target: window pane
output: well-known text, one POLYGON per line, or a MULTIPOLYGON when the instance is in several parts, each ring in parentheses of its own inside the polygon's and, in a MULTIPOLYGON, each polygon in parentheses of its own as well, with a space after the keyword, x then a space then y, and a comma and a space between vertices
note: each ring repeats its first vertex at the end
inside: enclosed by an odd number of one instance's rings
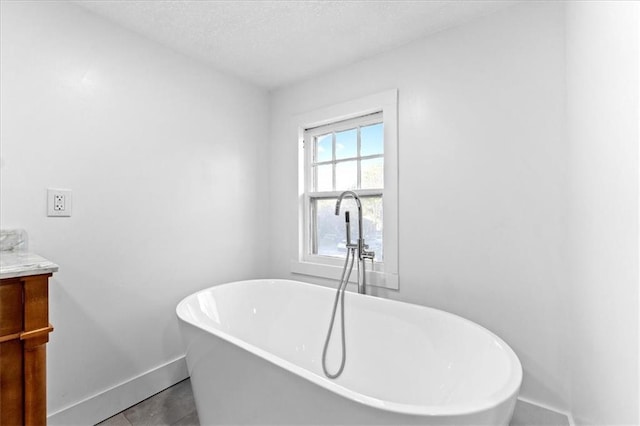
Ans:
POLYGON ((357 156, 357 129, 348 130, 336 133, 336 158, 341 159, 355 157, 357 156))
POLYGON ((363 160, 361 162, 361 188, 365 189, 384 188, 384 162, 383 158, 373 158, 375 159, 363 160))
POLYGON ((383 123, 373 125, 364 127, 361 128, 361 156, 374 155, 383 154, 384 150, 383 123))
POLYGON ((316 138, 315 157, 315 162, 332 161, 332 152, 333 148, 332 139, 332 134, 326 134, 328 135, 323 135, 316 138))
POLYGON ((315 166, 315 174, 316 178, 315 185, 315 191, 329 191, 333 190, 332 175, 332 164, 324 165, 315 166))
POLYGON ((336 164, 336 190, 348 190, 357 188, 357 161, 348 161, 346 162, 341 162, 336 164))
MULTIPOLYGON (((382 196, 376 197, 361 197, 363 216, 363 231, 365 242, 369 247, 369 250, 375 251, 375 256, 374 260, 380 262, 383 260, 383 210, 382 196)), ((352 238, 357 238, 357 235, 352 238)))
POLYGON ((344 240, 345 238, 345 230, 344 219, 340 220, 342 216, 336 216, 335 211, 336 199, 319 199, 314 201, 316 216, 314 221, 316 226, 315 233, 317 240, 314 245, 316 249, 313 254, 332 256, 343 256, 346 251, 344 240))
MULTIPOLYGON (((345 198, 341 205, 340 215, 336 217, 335 212, 336 198, 331 199, 317 199, 312 201, 315 206, 314 210, 316 215, 314 219, 316 240, 313 245, 316 249, 313 254, 344 257, 346 252, 345 210, 350 212, 351 236, 351 242, 356 244, 358 236, 358 215, 356 205, 352 198, 345 198)), ((363 231, 365 242, 375 254, 374 260, 378 262, 383 261, 383 237, 382 196, 362 197, 363 231)))

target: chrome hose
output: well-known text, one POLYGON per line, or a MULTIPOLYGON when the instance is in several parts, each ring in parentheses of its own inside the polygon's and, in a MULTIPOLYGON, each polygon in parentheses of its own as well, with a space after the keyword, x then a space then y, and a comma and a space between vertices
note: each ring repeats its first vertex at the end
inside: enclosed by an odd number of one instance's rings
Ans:
POLYGON ((324 373, 329 379, 334 379, 340 376, 343 372, 346 360, 345 328, 344 307, 344 293, 352 271, 355 258, 355 248, 347 249, 347 254, 345 258, 345 263, 343 269, 339 287, 336 292, 331 319, 322 354, 322 365, 324 373), (333 328, 337 309, 337 305, 339 300, 341 301, 341 333, 342 355, 340 368, 335 374, 331 374, 326 367, 326 356, 333 328), (347 274, 347 268, 350 252, 351 254, 351 263, 347 274))

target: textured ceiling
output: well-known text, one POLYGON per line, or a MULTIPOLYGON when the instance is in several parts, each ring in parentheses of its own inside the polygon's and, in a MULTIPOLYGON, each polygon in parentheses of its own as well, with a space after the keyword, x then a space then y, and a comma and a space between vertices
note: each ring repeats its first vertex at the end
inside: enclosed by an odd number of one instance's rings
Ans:
POLYGON ((292 83, 335 68, 346 65, 407 43, 448 27, 453 26, 510 5, 514 1, 461 1, 405 1, 401 0, 371 1, 269 1, 169 1, 161 0, 99 1, 77 0, 76 4, 160 43, 210 64, 220 70, 269 89, 292 83))

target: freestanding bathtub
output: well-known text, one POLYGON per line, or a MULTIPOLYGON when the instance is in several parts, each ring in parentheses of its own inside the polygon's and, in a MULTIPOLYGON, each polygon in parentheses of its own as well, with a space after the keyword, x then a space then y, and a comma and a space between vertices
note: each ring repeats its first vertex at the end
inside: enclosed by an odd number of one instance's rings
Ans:
MULTIPOLYGON (((322 368, 322 350, 331 314, 335 290, 295 281, 281 280, 256 280, 235 282, 212 287, 189 296, 179 303, 177 310, 197 409, 201 424, 288 424, 341 425, 346 424, 507 425, 511 418, 522 379, 521 364, 511 348, 495 335, 475 323, 439 310, 359 294, 345 293, 345 317, 347 357, 343 374, 335 380, 325 378, 322 368)), ((327 362, 330 371, 336 371, 340 362, 340 341, 339 320, 337 318, 327 362)))

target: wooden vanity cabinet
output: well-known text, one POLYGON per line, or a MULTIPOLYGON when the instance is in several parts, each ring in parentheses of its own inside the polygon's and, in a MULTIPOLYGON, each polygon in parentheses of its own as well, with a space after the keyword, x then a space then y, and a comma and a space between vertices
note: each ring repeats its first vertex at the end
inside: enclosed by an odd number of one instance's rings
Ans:
POLYGON ((48 311, 48 280, 52 273, 1 279, 0 284, 0 425, 5 426, 28 425, 46 425, 46 345, 53 327, 49 324, 48 311))

